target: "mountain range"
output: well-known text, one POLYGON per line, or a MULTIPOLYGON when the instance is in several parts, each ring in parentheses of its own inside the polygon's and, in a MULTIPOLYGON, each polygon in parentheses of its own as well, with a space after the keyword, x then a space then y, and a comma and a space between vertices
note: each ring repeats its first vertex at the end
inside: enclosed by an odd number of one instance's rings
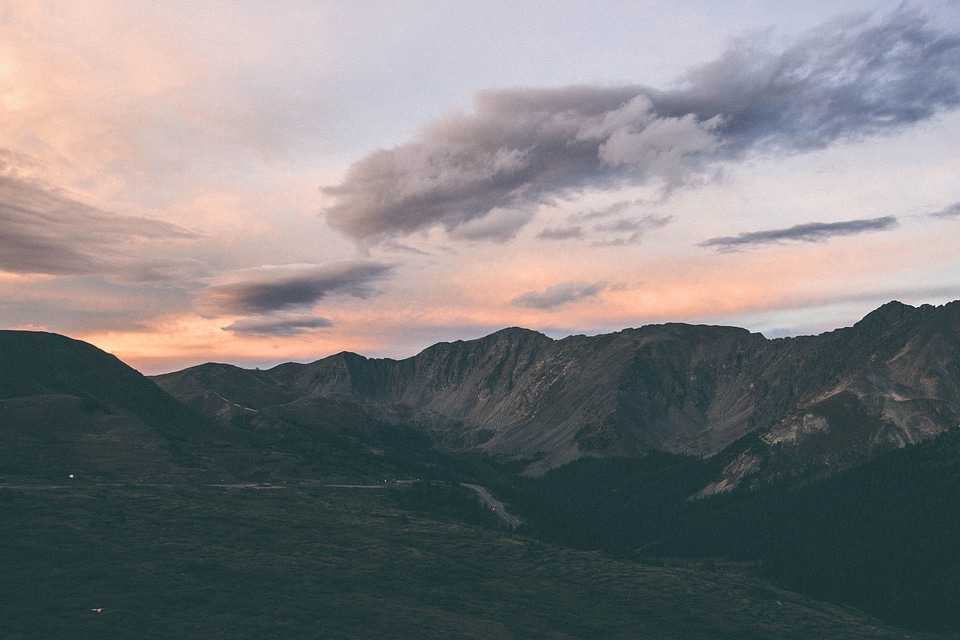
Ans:
POLYGON ((858 464, 883 451, 922 441, 960 424, 960 303, 915 307, 891 301, 854 325, 824 334, 771 340, 739 328, 677 324, 654 325, 597 336, 573 336, 558 341, 528 329, 510 328, 476 340, 437 344, 406 360, 370 359, 347 351, 309 364, 287 363, 261 372, 220 364, 208 364, 152 378, 163 390, 221 424, 268 430, 284 425, 329 422, 330 402, 350 403, 379 421, 413 426, 448 451, 476 451, 522 461, 527 474, 538 475, 583 456, 641 456, 652 450, 709 457, 733 447, 737 454, 713 481, 701 489, 704 495, 785 474, 799 478, 823 476, 858 464))
MULTIPOLYGON (((629 563, 652 557, 747 563, 781 586, 841 605, 852 604, 895 624, 918 630, 960 632, 955 596, 960 590, 960 484, 960 301, 939 306, 887 303, 852 326, 814 336, 772 339, 737 328, 672 323, 555 340, 533 331, 513 327, 476 340, 439 343, 406 360, 373 359, 345 352, 307 364, 286 363, 264 371, 212 363, 149 378, 91 345, 49 332, 0 331, 0 487, 88 486, 91 503, 108 487, 206 487, 219 485, 368 486, 394 477, 399 491, 415 478, 485 485, 525 521, 518 534, 568 548, 601 549, 629 563)), ((409 514, 470 514, 469 505, 447 503, 455 493, 424 488, 406 494, 409 514)), ((30 573, 29 558, 11 554, 23 576, 30 573)), ((126 522, 120 507, 109 521, 96 521, 95 527, 126 522)), ((169 499, 198 505, 209 499, 199 495, 169 499)), ((139 498, 113 497, 136 512, 139 498)), ((56 512, 57 495, 46 507, 56 512)), ((42 530, 55 520, 34 523, 42 530)))

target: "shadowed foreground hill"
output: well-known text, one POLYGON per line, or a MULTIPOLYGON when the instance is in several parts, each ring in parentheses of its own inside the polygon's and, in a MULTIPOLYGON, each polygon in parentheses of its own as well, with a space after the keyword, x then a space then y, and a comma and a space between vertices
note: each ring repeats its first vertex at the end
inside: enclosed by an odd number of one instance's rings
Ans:
POLYGON ((102 408, 136 415, 146 423, 165 424, 175 420, 183 421, 196 420, 196 416, 188 416, 178 402, 160 390, 148 379, 115 357, 87 343, 56 334, 41 332, 0 330, 0 399, 20 398, 34 396, 69 396, 105 404, 102 408))
POLYGON ((199 437, 212 437, 212 424, 157 387, 153 382, 111 355, 83 342, 46 332, 0 331, 0 451, 3 455, 1 472, 7 476, 62 480, 73 474, 78 480, 94 478, 157 479, 173 475, 202 477, 210 471, 185 443, 199 437))

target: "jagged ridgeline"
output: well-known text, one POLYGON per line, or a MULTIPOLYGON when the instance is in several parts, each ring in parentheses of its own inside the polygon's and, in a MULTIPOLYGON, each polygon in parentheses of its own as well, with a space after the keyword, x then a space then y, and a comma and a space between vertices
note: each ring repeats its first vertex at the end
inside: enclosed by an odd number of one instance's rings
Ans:
POLYGON ((478 451, 525 460, 527 474, 537 475, 583 456, 639 456, 652 450, 711 457, 740 441, 743 445, 721 475, 702 489, 705 495, 778 475, 815 476, 858 464, 877 453, 921 441, 960 423, 960 302, 917 308, 891 301, 853 326, 820 335, 772 340, 739 328, 677 324, 653 325, 600 336, 574 336, 557 341, 536 332, 512 327, 477 340, 437 344, 405 360, 373 359, 345 352, 308 364, 285 364, 266 371, 251 371, 211 363, 153 379, 169 393, 224 424, 241 420, 257 423, 327 421, 331 400, 347 402, 381 421, 415 426, 450 451, 478 451))

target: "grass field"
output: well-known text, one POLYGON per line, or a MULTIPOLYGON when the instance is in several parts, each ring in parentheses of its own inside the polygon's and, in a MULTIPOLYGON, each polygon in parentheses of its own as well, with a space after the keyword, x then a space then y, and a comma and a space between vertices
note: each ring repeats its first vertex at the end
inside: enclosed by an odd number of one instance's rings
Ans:
POLYGON ((454 509, 432 509, 429 500, 411 501, 401 489, 291 488, 268 490, 211 488, 79 487, 66 490, 0 490, 0 637, 9 640, 65 638, 77 639, 286 638, 903 638, 907 635, 852 610, 821 603, 769 586, 743 567, 719 563, 635 562, 543 543, 505 530, 471 512, 471 494, 451 497, 449 486, 441 491, 445 500, 466 501, 454 509))

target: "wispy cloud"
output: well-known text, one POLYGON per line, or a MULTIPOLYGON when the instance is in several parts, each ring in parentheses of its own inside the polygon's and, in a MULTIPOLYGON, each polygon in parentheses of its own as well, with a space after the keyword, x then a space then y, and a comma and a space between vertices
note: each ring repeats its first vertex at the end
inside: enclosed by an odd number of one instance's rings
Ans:
POLYGON ((937 218, 960 218, 960 203, 956 203, 949 206, 940 211, 930 214, 930 217, 937 218))
POLYGON ((672 220, 672 216, 648 214, 643 216, 623 218, 601 223, 594 226, 594 231, 606 236, 606 239, 597 242, 597 244, 619 246, 638 243, 648 231, 665 226, 672 220))
POLYGON ((824 241, 837 236, 845 236, 889 229, 897 225, 896 217, 886 216, 877 218, 828 223, 806 223, 787 228, 744 233, 734 236, 713 238, 700 243, 699 246, 716 248, 721 251, 736 251, 748 246, 778 243, 788 241, 815 242, 824 241))
POLYGON ((553 227, 544 229, 537 235, 537 239, 554 240, 579 239, 584 237, 584 231, 582 226, 576 225, 553 227))
POLYGON ((267 266, 241 270, 223 276, 228 282, 212 286, 208 292, 210 303, 217 311, 227 313, 263 315, 278 311, 309 307, 329 295, 338 294, 367 299, 376 293, 373 283, 385 277, 393 268, 380 262, 356 260, 317 265, 302 265, 267 266))
POLYGON ((494 208, 486 216, 469 220, 451 230, 450 235, 453 239, 463 240, 503 242, 511 239, 529 222, 533 215, 533 211, 529 208, 509 209, 494 208))
POLYGON ((606 288, 607 284, 602 282, 592 283, 569 281, 548 287, 544 292, 529 291, 513 299, 510 303, 518 307, 548 311, 553 311, 569 303, 588 298, 596 297, 602 290, 606 288))
POLYGON ((536 237, 542 240, 563 240, 591 238, 594 245, 601 246, 620 246, 639 243, 648 231, 664 226, 672 220, 672 216, 649 213, 643 214, 638 211, 648 203, 638 200, 624 200, 599 208, 567 216, 566 224, 544 228, 536 237))
MULTIPOLYGON (((641 86, 609 87, 577 86, 551 89, 521 88, 485 91, 476 95, 472 113, 455 112, 427 126, 414 141, 370 154, 352 165, 342 183, 323 189, 336 200, 325 214, 331 226, 358 241, 371 244, 439 225, 450 233, 476 224, 496 211, 517 211, 592 187, 600 189, 626 185, 653 185, 665 193, 709 176, 712 166, 756 151, 791 152, 823 148, 844 139, 855 139, 901 128, 960 105, 960 36, 939 29, 919 11, 901 8, 877 20, 866 17, 846 19, 821 27, 781 51, 759 40, 742 41, 714 62, 689 71, 679 88, 664 91, 641 86)), ((501 227, 487 238, 507 240, 525 220, 516 218, 512 227, 501 227)), ((557 230, 543 232, 544 239, 557 239, 557 230)))
POLYGON ((127 281, 151 281, 198 271, 203 267, 198 261, 153 257, 146 263, 142 257, 143 243, 190 240, 198 237, 194 232, 161 220, 114 214, 84 204, 57 190, 13 176, 0 176, 0 271, 21 274, 108 276, 127 281))
POLYGON ((584 221, 602 218, 607 218, 613 216, 627 214, 646 203, 638 200, 626 201, 619 201, 605 207, 584 212, 571 216, 575 219, 584 221))

